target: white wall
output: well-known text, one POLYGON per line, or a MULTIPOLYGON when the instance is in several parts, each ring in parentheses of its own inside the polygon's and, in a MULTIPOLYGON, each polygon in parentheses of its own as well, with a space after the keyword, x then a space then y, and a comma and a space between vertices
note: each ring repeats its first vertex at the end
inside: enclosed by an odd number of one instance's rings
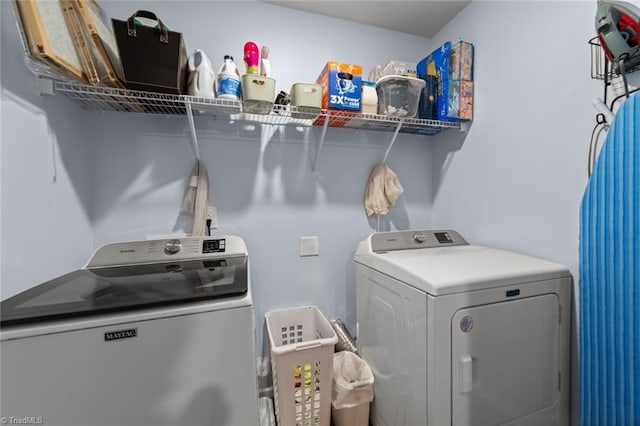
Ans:
POLYGON ((587 157, 590 134, 595 121, 595 111, 590 104, 593 97, 601 96, 602 84, 590 78, 590 52, 587 42, 593 35, 596 4, 592 2, 486 2, 473 2, 433 39, 434 44, 459 38, 472 41, 476 49, 475 80, 475 120, 463 144, 452 142, 437 145, 434 154, 434 226, 452 226, 475 243, 496 246, 546 258, 568 265, 576 278, 578 273, 578 247, 579 205, 587 179, 587 157))
POLYGON ((10 2, 2 1, 0 5, 1 15, 1 81, 2 87, 1 110, 1 226, 0 297, 4 299, 36 284, 82 266, 86 261, 92 247, 92 229, 89 219, 90 189, 88 181, 88 139, 83 117, 85 113, 63 98, 41 97, 37 94, 33 76, 25 67, 17 30, 10 2))
MULTIPOLYGON (((318 166, 318 177, 311 174, 311 160, 321 133, 319 127, 301 133, 289 127, 270 138, 259 127, 253 131, 240 126, 196 117, 201 156, 208 168, 210 179, 210 194, 219 214, 219 234, 238 234, 246 240, 250 252, 251 272, 258 327, 262 328, 264 312, 281 307, 310 304, 318 306, 328 318, 341 318, 355 331, 355 294, 352 256, 358 242, 375 229, 365 216, 362 203, 367 178, 372 167, 382 158, 393 133, 361 132, 344 129, 328 129, 318 166), (320 237, 320 256, 300 258, 297 253, 299 236, 320 237)), ((328 59, 362 64, 365 70, 391 59, 418 59, 429 51, 429 39, 422 38, 255 2, 156 2, 151 5, 119 2, 101 2, 109 16, 125 19, 138 8, 149 8, 158 14, 169 27, 183 31, 188 51, 202 47, 218 68, 224 54, 231 53, 243 71, 242 50, 247 39, 270 46, 272 65, 278 88, 288 91, 293 82, 313 82, 328 59)), ((154 117, 114 113, 89 115, 89 126, 94 137, 91 147, 93 205, 92 218, 96 246, 112 241, 133 239, 191 230, 190 218, 180 215, 179 211, 194 159, 190 146, 184 118, 154 117)), ((394 227, 405 229, 411 227, 426 228, 430 226, 431 180, 431 147, 439 138, 400 135, 391 152, 388 163, 398 174, 406 192, 390 215, 394 227)))

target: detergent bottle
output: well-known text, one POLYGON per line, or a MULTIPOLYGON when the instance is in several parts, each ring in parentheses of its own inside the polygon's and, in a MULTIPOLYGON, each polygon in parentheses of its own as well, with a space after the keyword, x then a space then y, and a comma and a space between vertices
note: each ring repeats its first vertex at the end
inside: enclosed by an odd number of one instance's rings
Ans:
POLYGON ((189 58, 188 62, 189 76, 187 88, 188 95, 195 96, 213 98, 214 96, 214 72, 210 61, 204 52, 197 48, 194 53, 189 58))
POLYGON ((224 62, 221 67, 216 80, 216 90, 218 98, 227 99, 239 100, 241 96, 240 81, 240 76, 236 66, 233 61, 233 57, 229 55, 224 55, 224 62))

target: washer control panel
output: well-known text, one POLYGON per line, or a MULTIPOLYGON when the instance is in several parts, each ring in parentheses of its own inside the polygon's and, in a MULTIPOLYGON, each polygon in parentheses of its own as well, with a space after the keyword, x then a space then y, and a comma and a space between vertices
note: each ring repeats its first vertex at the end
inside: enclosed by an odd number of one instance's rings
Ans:
POLYGON ((183 260, 206 258, 223 256, 246 255, 247 251, 245 243, 241 238, 234 236, 214 237, 182 237, 176 238, 115 243, 101 247, 94 255, 86 267, 96 267, 183 260))
POLYGON ((371 235, 371 248, 373 252, 377 252, 423 248, 430 248, 447 246, 468 245, 468 242, 457 232, 453 230, 415 230, 413 231, 406 231, 386 232, 378 233, 371 235))
MULTIPOLYGON (((221 253, 225 252, 225 239, 206 239, 202 241, 202 246, 201 253, 205 254, 212 253, 221 253)), ((174 255, 182 251, 183 247, 181 240, 177 239, 172 239, 167 241, 164 246, 164 253, 168 255, 174 255)), ((197 247, 193 244, 190 244, 189 247, 191 252, 196 253, 195 248, 197 247)))
POLYGON ((226 243, 225 239, 209 239, 207 240, 203 240, 202 253, 218 253, 225 252, 226 243))

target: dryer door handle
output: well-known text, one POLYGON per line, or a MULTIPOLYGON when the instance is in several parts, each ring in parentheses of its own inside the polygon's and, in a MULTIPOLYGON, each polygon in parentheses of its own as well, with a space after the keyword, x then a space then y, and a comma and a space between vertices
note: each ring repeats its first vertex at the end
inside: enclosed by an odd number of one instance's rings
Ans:
POLYGON ((465 354, 459 358, 459 392, 462 394, 470 393, 472 389, 472 358, 469 354, 465 354))

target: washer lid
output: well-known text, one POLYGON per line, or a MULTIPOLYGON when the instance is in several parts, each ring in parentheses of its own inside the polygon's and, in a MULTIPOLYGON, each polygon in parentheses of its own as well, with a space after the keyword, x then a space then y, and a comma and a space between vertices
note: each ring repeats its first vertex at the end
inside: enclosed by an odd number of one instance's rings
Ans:
MULTIPOLYGON (((528 256, 502 250, 469 245, 465 242, 451 245, 441 244, 437 246, 430 245, 425 248, 395 249, 388 251, 373 251, 372 240, 377 241, 371 236, 361 243, 354 258, 355 262, 362 264, 434 296, 478 290, 570 276, 570 272, 565 266, 528 256)), ((391 239, 406 240, 407 231, 397 233, 386 233, 391 239), (391 234, 403 234, 398 236, 391 234)), ((428 233, 434 231, 410 231, 411 234, 420 233, 428 233)), ((456 231, 445 231, 452 234, 456 231)))
POLYGON ((85 317, 115 312, 130 311, 162 306, 190 303, 213 299, 245 296, 248 292, 247 255, 182 261, 83 269, 55 278, 1 302, 1 327, 12 325, 75 317, 85 317))

